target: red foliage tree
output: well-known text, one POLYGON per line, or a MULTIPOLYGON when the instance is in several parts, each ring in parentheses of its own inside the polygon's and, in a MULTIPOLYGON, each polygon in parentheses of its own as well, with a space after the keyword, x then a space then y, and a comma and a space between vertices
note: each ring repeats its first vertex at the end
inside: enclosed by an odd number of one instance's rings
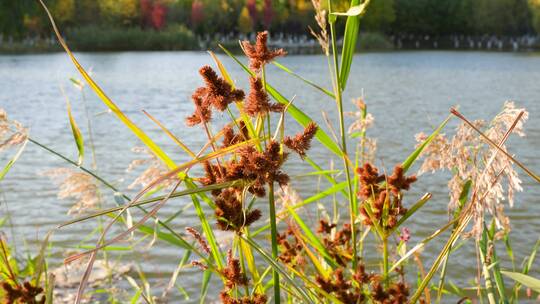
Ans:
POLYGON ((256 0, 247 0, 246 5, 247 8, 249 12, 250 16, 252 20, 252 24, 254 25, 257 23, 258 15, 256 4, 256 0))
POLYGON ((196 0, 192 2, 191 15, 191 23, 195 25, 200 23, 204 18, 204 5, 201 1, 197 0, 196 0))
POLYGON ((140 8, 141 16, 143 27, 151 27, 156 30, 162 30, 166 25, 166 20, 167 8, 164 4, 159 1, 153 0, 140 0, 140 8))
POLYGON ((272 5, 272 0, 266 0, 264 1, 263 14, 263 22, 266 29, 269 29, 271 25, 275 15, 272 5))

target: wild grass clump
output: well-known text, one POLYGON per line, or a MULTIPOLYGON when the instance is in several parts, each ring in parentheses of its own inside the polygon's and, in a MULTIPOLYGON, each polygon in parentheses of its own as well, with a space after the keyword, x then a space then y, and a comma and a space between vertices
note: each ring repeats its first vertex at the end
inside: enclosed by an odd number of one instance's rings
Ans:
POLYGON ((107 27, 92 25, 70 29, 66 34, 69 42, 75 50, 80 49, 87 51, 109 51, 152 50, 189 50, 198 49, 198 40, 195 36, 189 29, 182 25, 171 26, 161 31, 157 31, 150 29, 144 29, 133 27, 127 28, 107 27))
MULTIPOLYGON (((24 138, 61 158, 83 172, 70 184, 60 180, 63 196, 91 202, 91 210, 79 201, 74 210, 88 213, 59 226, 77 225, 89 219, 106 217, 97 229, 99 238, 94 247, 71 254, 64 263, 86 260, 86 272, 81 278, 75 301, 79 304, 87 293, 90 275, 100 253, 128 237, 151 238, 181 248, 184 255, 160 296, 152 291, 143 273, 139 282, 128 276, 129 283, 137 291, 130 301, 156 303, 167 300, 180 272, 186 267, 194 267, 202 273, 199 302, 206 303, 209 290, 225 304, 300 303, 422 303, 441 302, 444 295, 460 302, 516 303, 520 300, 522 284, 539 293, 535 279, 527 276, 537 251, 535 247, 525 266, 517 270, 509 237, 510 223, 503 213, 506 201, 512 204, 513 192, 521 190, 517 167, 539 183, 539 178, 509 152, 505 143, 512 134, 522 135, 527 112, 508 102, 491 122, 472 122, 456 110, 428 135, 417 134, 418 145, 401 162, 390 166, 376 165, 376 142, 367 135, 374 120, 363 97, 354 101, 358 112, 344 113, 343 93, 347 84, 356 44, 359 22, 369 3, 354 1, 347 12, 333 13, 330 0, 326 8, 314 0, 319 28, 315 34, 326 57, 333 88, 329 90, 306 79, 276 61, 287 54, 285 50, 268 48, 268 32, 258 33, 256 42, 244 41, 240 44, 248 60, 247 65, 222 46, 223 51, 242 67, 249 81, 249 88, 238 88, 217 56, 210 52, 216 67, 200 67, 201 86, 192 88, 193 113, 183 118, 187 126, 199 129, 207 144, 197 149, 188 146, 163 124, 145 112, 191 160, 179 165, 138 126, 132 122, 104 92, 79 63, 59 34, 58 39, 89 86, 111 110, 141 141, 153 156, 145 163, 150 167, 138 181, 143 189, 133 198, 126 195, 91 169, 84 166, 84 140, 81 132, 70 114, 70 123, 79 153, 79 161, 74 161, 28 137, 24 138), (420 173, 444 169, 451 170, 448 222, 435 226, 432 234, 416 244, 410 244, 414 228, 408 226, 433 195, 429 192, 420 197, 412 197, 409 193, 421 176, 412 173, 412 167, 423 157, 420 173), (337 109, 339 126, 320 126, 273 85, 266 69, 271 63, 334 102, 337 109), (459 241, 474 243, 477 254, 478 276, 471 287, 448 284, 447 267, 464 259, 453 252, 459 241), (311 196, 295 191, 285 164, 298 155, 308 173, 326 179, 328 187, 311 196), (182 210, 164 221, 158 211, 170 201, 181 197, 188 198, 200 224, 178 232, 171 223, 182 214, 182 210), (339 159, 342 166, 327 168, 310 158, 310 148, 315 145, 324 147, 330 158, 339 159), (445 232, 450 235, 438 255, 427 263, 421 258, 421 250, 445 232), (103 186, 103 191, 112 191, 122 204, 105 209, 100 199, 91 200, 94 183, 103 186), (341 57, 337 50, 336 18, 343 18, 347 23, 341 57), (453 116, 462 122, 453 135, 441 133, 453 116), (316 225, 312 225, 304 210, 316 203, 317 207, 316 225), (512 261, 512 268, 508 268, 497 249, 502 242, 512 261), (288 134, 286 126, 295 122, 304 129, 296 134, 288 134), (213 122, 216 113, 229 119, 224 126, 213 122), (232 242, 217 236, 225 232, 231 234, 232 242), (345 115, 353 116, 355 120, 348 128, 345 115), (143 212, 139 218, 130 213, 136 209, 143 212)), ((2 296, 12 302, 21 301, 17 290, 30 297, 55 288, 51 280, 36 279, 30 289, 4 269, 2 296)), ((1 265, 10 265, 5 249, 1 265)), ((7 128, 5 134, 19 130, 7 128)))

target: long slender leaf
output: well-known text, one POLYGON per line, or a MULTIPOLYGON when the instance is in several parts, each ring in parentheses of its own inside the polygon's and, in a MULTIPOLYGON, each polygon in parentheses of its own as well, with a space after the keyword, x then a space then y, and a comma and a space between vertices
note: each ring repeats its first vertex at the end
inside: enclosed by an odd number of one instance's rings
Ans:
POLYGON ((360 0, 351 0, 350 11, 347 19, 343 41, 342 54, 340 68, 340 73, 339 77, 340 87, 344 90, 346 87, 357 43, 358 36, 359 30, 360 18, 359 14, 364 12, 370 0, 365 0, 361 6, 360 4, 360 0))
POLYGON ((8 162, 0 172, 0 181, 2 181, 15 163, 20 157, 22 154, 25 148, 28 141, 26 139, 23 144, 20 146, 15 154, 8 162))
POLYGON ((514 280, 519 283, 528 287, 535 291, 535 292, 540 293, 540 280, 530 276, 520 273, 517 272, 501 271, 502 274, 514 280))
POLYGON ((66 99, 68 116, 70 124, 70 125, 73 135, 78 151, 78 165, 82 165, 84 158, 84 140, 81 132, 72 114, 70 101, 66 99))

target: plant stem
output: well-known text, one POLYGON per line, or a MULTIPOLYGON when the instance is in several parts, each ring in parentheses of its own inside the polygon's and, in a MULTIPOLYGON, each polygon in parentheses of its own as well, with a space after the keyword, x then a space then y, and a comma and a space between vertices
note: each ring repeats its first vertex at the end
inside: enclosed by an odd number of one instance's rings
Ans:
MULTIPOLYGON (((277 238, 277 231, 276 216, 274 196, 274 192, 273 181, 269 185, 269 208, 270 216, 271 232, 272 254, 272 258, 276 261, 278 257, 277 238)), ((273 269, 274 294, 274 303, 279 304, 280 302, 280 294, 279 275, 276 269, 273 269)))
POLYGON ((387 288, 389 283, 388 277, 389 279, 389 272, 388 253, 388 238, 385 236, 383 239, 383 267, 384 281, 387 288))
MULTIPOLYGON (((331 21, 330 27, 332 43, 333 63, 334 67, 335 85, 335 94, 339 115, 340 132, 341 140, 342 155, 347 181, 348 187, 350 214, 351 235, 352 247, 353 251, 352 262, 353 269, 356 269, 357 263, 356 233, 355 222, 355 217, 357 209, 355 205, 354 196, 352 189, 352 181, 351 181, 346 142, 346 136, 345 132, 343 108, 342 95, 342 90, 339 79, 339 67, 338 63, 336 42, 335 27, 335 23, 331 21)), ((332 11, 331 4, 331 0, 328 1, 329 11, 330 15, 332 11)))

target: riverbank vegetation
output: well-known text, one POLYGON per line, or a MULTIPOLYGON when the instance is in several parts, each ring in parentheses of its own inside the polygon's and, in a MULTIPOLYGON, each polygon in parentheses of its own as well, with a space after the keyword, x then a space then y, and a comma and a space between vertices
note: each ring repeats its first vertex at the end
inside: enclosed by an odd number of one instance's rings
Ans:
MULTIPOLYGON (((256 31, 269 30, 273 35, 273 40, 284 42, 294 38, 298 44, 301 39, 309 38, 308 29, 316 26, 313 17, 315 12, 309 0, 118 0, 48 0, 47 4, 61 27, 62 33, 75 50, 85 51, 106 50, 139 50, 204 49, 217 43, 235 42, 256 31), (191 39, 197 39, 200 43, 191 43, 191 39), (172 36, 178 41, 171 41, 172 36), (112 43, 118 39, 118 44, 112 43)), ((387 42, 370 44, 371 40, 367 39, 365 49, 400 47, 424 48, 455 47, 456 37, 464 36, 474 40, 474 47, 478 42, 486 44, 485 37, 495 37, 508 40, 534 36, 540 34, 540 3, 536 0, 453 0, 449 1, 429 0, 375 0, 366 12, 361 31, 372 37, 379 35, 378 42, 383 37, 387 42), (431 39, 428 43, 416 44, 425 41, 427 36, 431 39), (440 40, 433 46, 434 39, 440 40)), ((21 0, 0 2, 0 50, 7 51, 24 47, 30 51, 41 51, 52 34, 46 17, 35 0, 21 0)), ((349 0, 334 1, 334 8, 342 12, 348 10, 349 0)), ((345 23, 338 19, 335 26, 337 30, 344 30, 345 23)), ((49 44, 48 49, 55 49, 55 44, 49 44)), ((532 45, 537 48, 539 44, 536 40, 532 45)), ((468 40, 460 45, 469 45, 468 40)))
MULTIPOLYGON (((184 144, 181 133, 169 129, 149 113, 144 113, 178 148, 174 151, 166 151, 109 98, 73 54, 51 19, 59 41, 84 80, 71 80, 77 88, 94 92, 124 126, 133 132, 150 155, 149 159, 134 162, 133 166, 149 166, 133 185, 143 187, 135 197, 130 197, 99 173, 93 154, 92 120, 75 122, 68 102, 67 114, 78 158, 72 159, 37 141, 25 127, 0 112, 0 151, 12 151, 12 159, 0 172, 0 181, 16 163, 26 144, 35 145, 63 160, 67 167, 47 174, 60 185, 59 197, 77 202, 68 211, 74 218, 49 231, 36 255, 25 262, 13 255, 7 237, 0 237, 0 299, 7 303, 60 303, 56 289, 59 272, 51 271, 47 253, 55 249, 54 232, 69 226, 84 225, 97 218, 95 244, 67 252, 65 265, 84 265, 70 302, 81 303, 87 301, 146 303, 176 302, 190 297, 183 292, 181 276, 195 269, 201 276, 199 293, 191 296, 201 303, 218 300, 228 304, 297 303, 437 303, 447 300, 462 303, 514 303, 537 296, 540 291, 538 280, 528 275, 534 263, 538 246, 527 252, 513 251, 511 223, 503 211, 514 204, 514 193, 522 190, 521 177, 540 183, 540 177, 530 170, 507 144, 509 137, 523 137, 528 112, 511 101, 502 104, 500 113, 493 118, 471 121, 455 108, 449 109, 449 116, 432 129, 417 135, 417 144, 394 165, 378 161, 375 140, 370 135, 375 117, 369 112, 369 101, 360 97, 353 101, 357 109, 350 113, 344 112, 344 95, 350 78, 358 31, 367 5, 354 0, 350 9, 341 11, 314 0, 317 27, 312 29, 327 62, 332 88, 326 88, 304 78, 278 62, 288 51, 267 46, 269 32, 259 32, 253 41, 245 40, 240 45, 248 62, 220 46, 225 54, 245 72, 250 87, 238 87, 219 57, 210 51, 209 63, 198 70, 200 85, 192 88, 192 112, 183 118, 186 126, 195 129, 206 141, 202 147, 189 147, 184 144), (91 284, 98 265, 109 265, 108 254, 119 248, 134 253, 140 246, 151 250, 156 241, 167 244, 179 252, 178 267, 171 270, 168 286, 152 286, 140 269, 125 272, 114 266, 106 283, 110 286, 119 275, 128 282, 130 293, 123 293, 91 284), (431 191, 419 197, 410 194, 419 179, 430 179, 429 173, 440 170, 449 172, 448 195, 448 222, 434 224, 433 233, 417 241, 411 221, 420 216, 432 197, 431 191), (336 124, 328 119, 326 125, 318 125, 298 106, 293 96, 286 96, 273 86, 274 74, 266 73, 270 65, 304 82, 305 88, 319 93, 320 101, 336 106, 336 124), (293 187, 295 177, 286 168, 294 161, 309 175, 321 178, 314 195, 299 192, 293 187), (197 225, 173 229, 185 214, 182 207, 169 218, 161 218, 160 210, 174 200, 195 211, 197 225), (455 282, 448 274, 448 268, 466 260, 477 267, 477 276, 466 282, 455 282), (317 163, 310 155, 310 149, 317 144, 336 164, 317 163), (476 257, 460 256, 456 249, 470 243, 476 250, 476 257), (338 49, 337 19, 345 24, 342 46, 338 49), (178 163, 171 158, 172 153, 181 153, 189 157, 189 161, 178 163), (422 253, 425 248, 436 249, 434 259, 425 259, 422 253), (432 248, 434 239, 444 239, 442 248, 432 248), (446 127, 450 119, 459 122, 455 130, 446 127), (114 193, 114 201, 103 200, 103 193, 114 193)), ((129 254, 122 259, 129 262, 129 254)))

